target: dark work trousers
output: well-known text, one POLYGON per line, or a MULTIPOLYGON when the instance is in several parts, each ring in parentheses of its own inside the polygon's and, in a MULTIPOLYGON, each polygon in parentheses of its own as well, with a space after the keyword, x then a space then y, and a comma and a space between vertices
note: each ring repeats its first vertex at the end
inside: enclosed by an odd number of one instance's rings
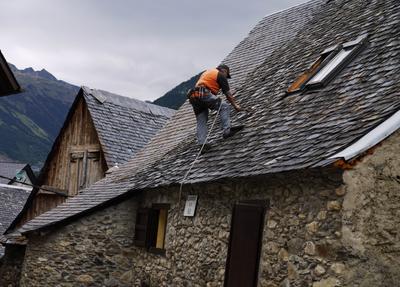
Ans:
POLYGON ((200 145, 204 143, 206 139, 208 132, 207 124, 209 112, 209 109, 214 110, 218 110, 221 104, 221 106, 219 114, 222 125, 222 130, 224 135, 229 134, 230 130, 230 112, 229 105, 216 96, 210 92, 200 97, 190 97, 190 103, 192 104, 194 112, 196 116, 197 124, 197 140, 200 145))

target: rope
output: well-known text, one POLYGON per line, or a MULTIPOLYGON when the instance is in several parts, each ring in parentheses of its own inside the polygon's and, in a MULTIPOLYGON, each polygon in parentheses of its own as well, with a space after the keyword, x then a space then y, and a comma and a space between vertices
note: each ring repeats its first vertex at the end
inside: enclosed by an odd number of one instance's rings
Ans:
POLYGON ((201 147, 195 159, 192 163, 189 169, 184 176, 180 184, 179 195, 178 203, 180 203, 181 199, 183 185, 187 177, 197 161, 200 156, 207 141, 211 133, 212 132, 218 117, 220 110, 222 106, 222 101, 221 101, 213 122, 209 131, 204 142, 201 147))

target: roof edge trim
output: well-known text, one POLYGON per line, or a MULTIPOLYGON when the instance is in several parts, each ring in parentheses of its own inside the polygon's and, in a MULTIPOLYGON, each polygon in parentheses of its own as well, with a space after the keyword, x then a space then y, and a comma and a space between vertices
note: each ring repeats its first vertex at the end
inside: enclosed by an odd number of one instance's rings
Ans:
POLYGON ((399 110, 389 118, 368 133, 362 137, 357 141, 340 152, 328 158, 330 159, 343 158, 346 160, 352 159, 353 158, 374 146, 392 134, 400 128, 400 110, 399 110))
POLYGON ((10 67, 7 61, 4 56, 1 52, 1 49, 0 51, 0 66, 8 79, 12 89, 8 94, 13 94, 22 92, 22 89, 20 85, 10 67))
POLYGON ((23 190, 29 192, 32 190, 32 186, 31 188, 23 187, 25 186, 20 186, 5 184, 0 184, 0 188, 15 189, 19 190, 23 190))

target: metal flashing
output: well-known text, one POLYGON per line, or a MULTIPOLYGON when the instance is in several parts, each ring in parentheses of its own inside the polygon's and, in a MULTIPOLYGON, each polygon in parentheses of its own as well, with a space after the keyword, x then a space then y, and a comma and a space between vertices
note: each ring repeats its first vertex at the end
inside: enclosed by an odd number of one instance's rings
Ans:
POLYGON ((330 157, 330 159, 335 159, 344 158, 345 160, 349 160, 355 157, 374 146, 392 134, 400 128, 400 111, 398 111, 388 119, 378 126, 362 137, 357 141, 351 145, 340 152, 330 157))

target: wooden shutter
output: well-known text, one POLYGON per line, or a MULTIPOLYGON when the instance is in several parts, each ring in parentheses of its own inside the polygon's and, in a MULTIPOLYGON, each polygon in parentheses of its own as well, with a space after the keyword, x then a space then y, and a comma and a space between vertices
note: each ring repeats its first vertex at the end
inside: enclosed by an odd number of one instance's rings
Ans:
POLYGON ((73 150, 70 154, 69 173, 68 182, 69 195, 76 195, 80 189, 86 188, 103 177, 101 164, 100 157, 100 150, 96 149, 84 150, 78 147, 73 147, 74 152, 73 150))
POLYGON ((155 248, 160 249, 164 249, 165 237, 166 232, 167 216, 167 209, 159 209, 158 221, 157 234, 157 238, 155 246, 155 248))
POLYGON ((76 195, 81 185, 82 178, 83 162, 84 156, 84 152, 74 152, 70 154, 69 172, 68 183, 68 189, 69 195, 76 195))
POLYGON ((147 236, 147 230, 149 213, 149 209, 147 208, 140 208, 142 209, 138 209, 136 217, 135 234, 134 240, 134 244, 137 246, 145 247, 146 246, 147 236))
POLYGON ((150 247, 156 244, 157 236, 158 214, 156 210, 149 208, 140 208, 137 212, 135 229, 135 233, 134 244, 141 247, 150 247))
POLYGON ((103 176, 101 172, 100 151, 88 151, 87 154, 87 158, 85 176, 85 183, 84 181, 85 187, 89 187, 92 183, 96 182, 102 178, 103 176))

